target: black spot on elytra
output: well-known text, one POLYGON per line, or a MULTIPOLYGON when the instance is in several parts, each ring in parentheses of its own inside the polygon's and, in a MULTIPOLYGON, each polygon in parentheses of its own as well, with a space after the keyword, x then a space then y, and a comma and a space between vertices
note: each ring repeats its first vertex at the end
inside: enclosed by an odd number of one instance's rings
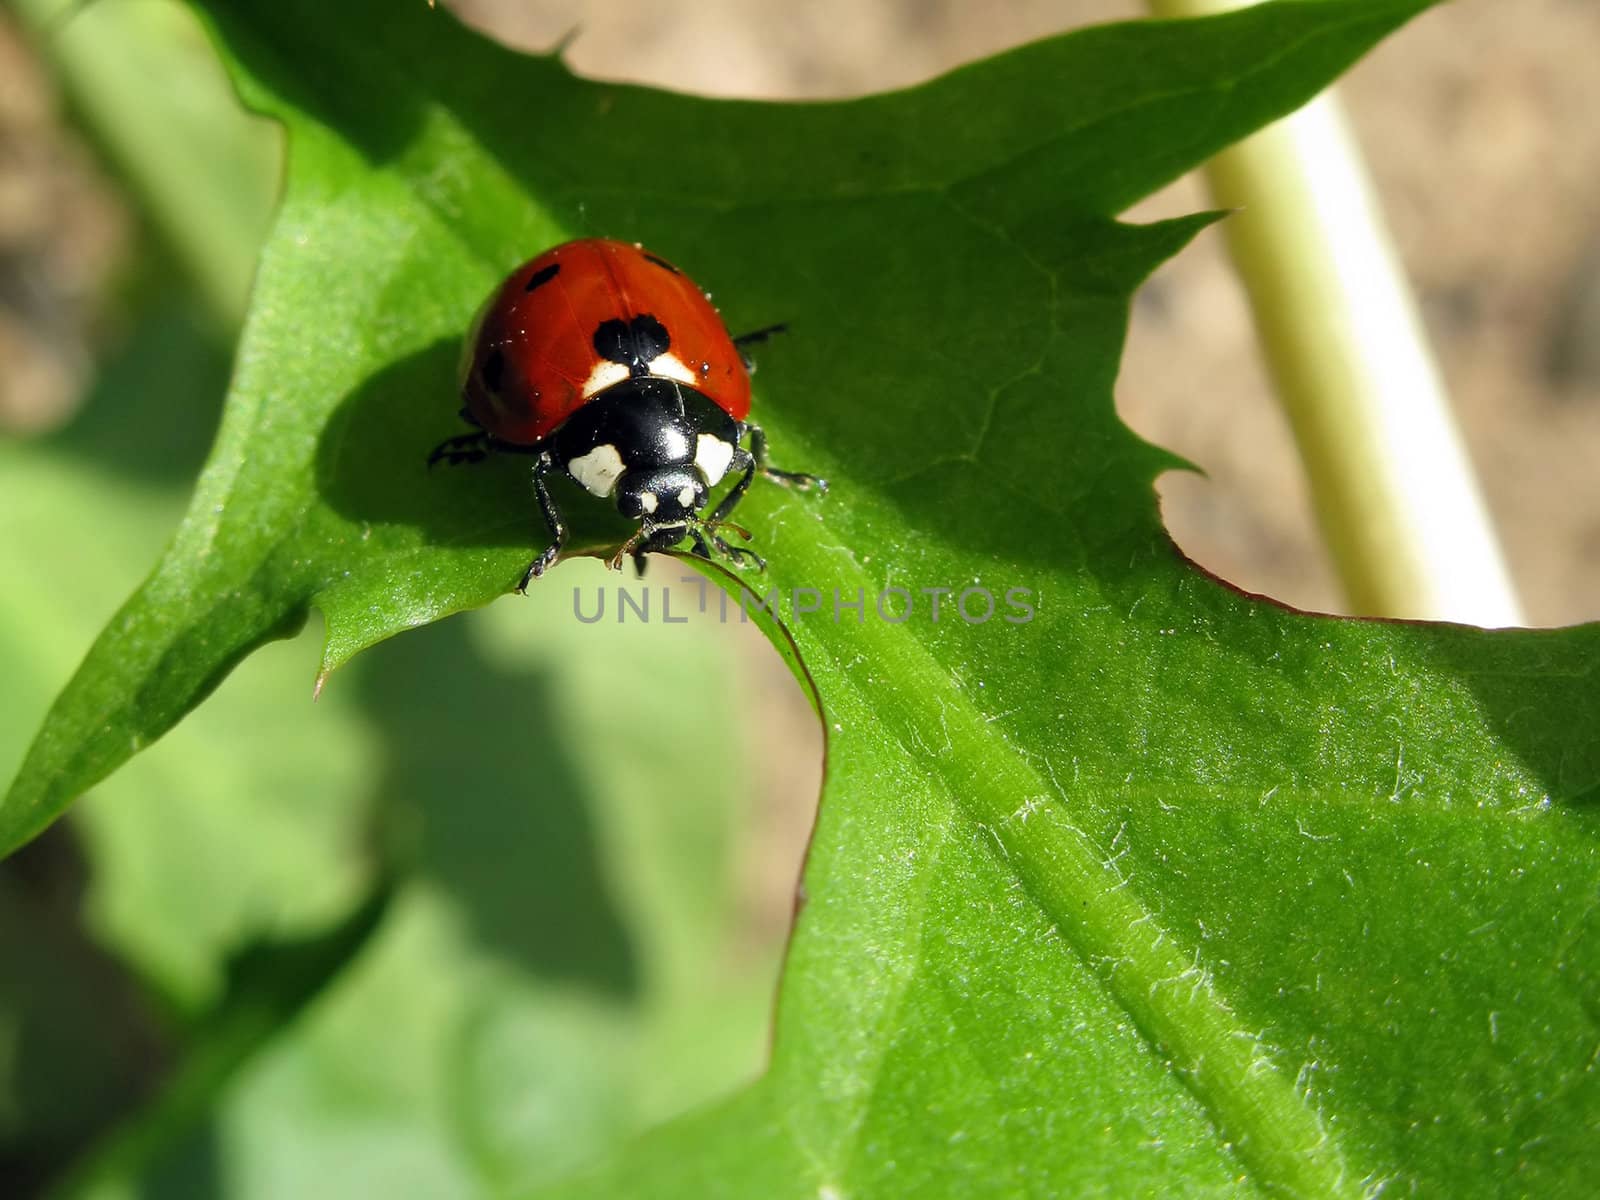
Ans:
POLYGON ((525 293, 530 293, 557 276, 561 268, 559 263, 553 263, 534 273, 529 279, 525 286, 525 293))
POLYGON ((497 348, 490 351, 484 358, 480 367, 480 376, 484 385, 490 392, 498 393, 502 384, 506 363, 505 356, 502 350, 497 348))
POLYGON ((647 376, 649 363, 669 350, 671 341, 668 331, 654 316, 646 314, 634 318, 631 322, 615 319, 605 321, 596 329, 592 342, 597 353, 607 360, 627 365, 634 376, 647 376))
POLYGON ((648 252, 644 252, 643 257, 648 261, 662 268, 675 275, 681 275, 681 271, 672 264, 657 256, 648 252))

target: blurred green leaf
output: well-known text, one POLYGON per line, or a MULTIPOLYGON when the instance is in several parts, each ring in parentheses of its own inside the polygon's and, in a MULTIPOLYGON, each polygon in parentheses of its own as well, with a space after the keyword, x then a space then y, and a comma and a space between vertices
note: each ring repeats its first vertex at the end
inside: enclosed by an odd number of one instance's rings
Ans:
POLYGON ((29 30, 83 124, 139 200, 141 211, 184 267, 213 314, 229 329, 242 318, 258 251, 269 224, 281 157, 278 132, 268 123, 245 113, 236 103, 192 11, 173 0, 142 0, 138 3, 94 3, 83 0, 7 0, 29 30))
MULTIPOLYGON (((276 646, 155 754, 142 757, 76 811, 76 831, 91 869, 85 898, 86 922, 176 1013, 199 1015, 219 998, 224 960, 252 939, 318 929, 353 904, 364 884, 359 842, 369 815, 360 783, 375 757, 357 716, 344 697, 331 697, 312 722, 303 708, 261 703, 263 696, 306 698, 304 657, 276 646), (238 854, 242 828, 249 828, 248 854, 238 854)), ((181 311, 181 298, 169 292, 104 368, 75 422, 42 446, 0 445, 0 468, 8 482, 0 518, 0 572, 13 581, 0 609, 0 656, 9 665, 10 703, 0 707, 0 761, 19 759, 52 687, 71 669, 84 644, 161 547, 182 510, 183 473, 198 468, 201 449, 189 427, 204 435, 216 422, 214 396, 226 380, 226 361, 181 311)))
POLYGON ((252 945, 230 962, 227 995, 216 1016, 198 1030, 180 1068, 166 1083, 156 1102, 136 1121, 126 1125, 55 1190, 60 1194, 84 1194, 104 1186, 115 1190, 132 1174, 203 1126, 219 1088, 265 1044, 278 1035, 365 946, 384 916, 393 897, 392 880, 386 877, 358 908, 324 935, 252 945))
MULTIPOLYGON (((1233 594, 1177 558, 1158 524, 1149 483, 1171 460, 1128 435, 1109 404, 1129 295, 1208 218, 1128 228, 1113 214, 1222 145, 1293 107, 1423 3, 1418 0, 1300 0, 1203 22, 1109 27, 1035 45, 898 95, 803 107, 708 102, 574 80, 556 63, 496 49, 421 6, 253 7, 217 0, 206 7, 251 99, 291 127, 289 190, 265 258, 220 440, 172 552, 99 641, 35 744, 0 816, 13 845, 187 711, 252 648, 324 612, 327 668, 394 632, 485 601, 515 581, 538 533, 517 463, 429 478, 419 465, 430 443, 452 432, 451 366, 466 317, 504 269, 564 235, 594 231, 642 240, 690 267, 738 328, 787 319, 795 335, 763 353, 759 405, 781 463, 828 473, 836 489, 824 503, 763 489, 742 511, 773 563, 760 588, 819 588, 827 609, 782 614, 830 729, 827 783, 766 1077, 724 1106, 663 1128, 561 1194, 837 1197, 868 1194, 1365 1194, 1384 1188, 1467 1195, 1580 1193, 1595 1164, 1597 990, 1595 629, 1507 634, 1309 618, 1233 594), (917 610, 899 625, 870 610, 884 586, 907 587, 917 610), (951 588, 936 623, 924 588, 951 588)), ((607 1043, 603 1008, 588 1007, 554 1044, 528 1032, 466 1045, 436 1031, 495 1028, 493 1015, 460 1025, 409 980, 385 994, 414 1000, 415 1053, 456 1073, 446 1096, 410 1054, 373 1057, 393 1028, 354 1007, 320 1046, 291 1036, 245 1085, 217 1151, 249 1189, 297 1191, 337 1162, 367 1185, 389 1170, 420 1193, 521 1187, 546 1178, 555 1128, 576 1162, 610 1124, 606 1089, 569 1105, 567 1124, 483 1120, 574 1046, 607 1043), (324 1063, 316 1108, 293 1061, 324 1063), (458 1136, 452 1151, 417 1135, 441 1124, 458 1136)), ((500 908, 452 910, 502 955, 517 952, 500 908)), ((639 717, 616 710, 590 753, 641 732, 639 717)), ((528 607, 551 618, 570 565, 528 607)), ((449 824, 423 839, 449 873, 449 824)), ((605 957, 564 965, 603 987, 605 957)), ((528 845, 527 814, 507 815, 506 841, 528 845)), ((580 543, 615 541, 597 516, 580 543)), ((562 894, 595 895, 581 870, 562 894)))

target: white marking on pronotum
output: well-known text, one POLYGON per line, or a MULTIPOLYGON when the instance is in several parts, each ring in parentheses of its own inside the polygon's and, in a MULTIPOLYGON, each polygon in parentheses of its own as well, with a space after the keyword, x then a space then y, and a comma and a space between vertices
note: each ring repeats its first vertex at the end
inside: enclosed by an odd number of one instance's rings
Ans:
POLYGON ((611 495, 618 477, 624 472, 624 466, 616 448, 608 443, 596 447, 586 454, 567 463, 566 470, 582 486, 593 495, 603 498, 611 495))
POLYGON ((652 492, 643 492, 640 498, 643 511, 647 513, 653 513, 657 510, 659 502, 656 494, 652 492))
POLYGON ((667 352, 658 355, 649 361, 648 368, 650 375, 674 380, 692 386, 698 382, 697 375, 674 354, 667 352))
POLYGON ((708 486, 714 487, 724 476, 731 462, 734 448, 730 443, 711 434, 701 433, 697 439, 695 464, 705 478, 708 486))
POLYGON ((695 491, 693 487, 689 485, 685 485, 678 494, 678 501, 681 507, 688 508, 692 503, 694 499, 695 491))
POLYGON ((596 363, 583 387, 582 393, 583 399, 589 399, 608 388, 629 378, 630 370, 627 364, 606 360, 596 363))

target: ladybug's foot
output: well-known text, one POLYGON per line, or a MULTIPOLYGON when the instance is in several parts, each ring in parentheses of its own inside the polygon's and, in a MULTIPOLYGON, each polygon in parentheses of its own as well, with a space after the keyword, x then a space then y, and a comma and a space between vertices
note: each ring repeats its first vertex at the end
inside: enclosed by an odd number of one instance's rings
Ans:
POLYGON ((525 594, 530 582, 541 577, 554 564, 560 549, 560 543, 553 543, 529 564, 515 590, 520 594, 525 594))
MULTIPOLYGON (((753 550, 746 547, 734 545, 722 537, 718 529, 708 529, 707 532, 713 545, 737 567, 743 569, 748 559, 758 570, 766 570, 766 562, 763 557, 753 550)), ((718 528, 731 528, 748 540, 750 536, 749 532, 731 523, 724 523, 718 528)))
POLYGON ((487 458, 489 438, 482 430, 449 438, 437 445, 428 456, 427 464, 430 468, 442 461, 450 465, 479 462, 487 458))
POLYGON ((746 346, 765 343, 775 334, 784 333, 788 331, 787 323, 776 323, 765 327, 745 333, 731 339, 735 346, 742 348, 746 346))
POLYGON ((763 476, 781 485, 804 491, 814 490, 820 495, 825 495, 829 487, 827 480, 810 474, 785 471, 765 466, 762 470, 763 476))
POLYGON ((730 529, 749 541, 751 533, 741 526, 728 522, 720 522, 714 525, 707 523, 697 528, 691 528, 689 535, 693 542, 692 554, 709 561, 713 560, 711 545, 742 569, 745 564, 744 559, 750 559, 760 571, 765 569, 765 560, 753 550, 733 545, 720 535, 721 529, 730 529))
POLYGON ((751 444, 750 454, 756 467, 764 477, 784 486, 793 487, 799 490, 813 490, 825 495, 829 487, 826 480, 810 474, 782 470, 769 466, 765 431, 753 422, 747 422, 744 427, 750 438, 751 444))
POLYGON ((714 535, 712 540, 717 547, 737 568, 744 569, 749 564, 759 571, 766 571, 766 560, 754 550, 744 547, 735 546, 714 535))
POLYGON ((753 374, 756 368, 755 361, 745 347, 764 343, 774 334, 787 332, 787 324, 777 323, 733 338, 732 342, 739 352, 747 372, 753 374))

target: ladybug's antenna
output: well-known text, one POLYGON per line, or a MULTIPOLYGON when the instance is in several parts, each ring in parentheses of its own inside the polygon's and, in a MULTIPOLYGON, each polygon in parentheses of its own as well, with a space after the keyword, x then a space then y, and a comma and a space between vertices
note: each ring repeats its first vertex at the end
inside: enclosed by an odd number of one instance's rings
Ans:
POLYGON ((618 550, 609 562, 610 570, 620 570, 623 558, 633 552, 635 548, 645 537, 645 527, 641 526, 618 550))

